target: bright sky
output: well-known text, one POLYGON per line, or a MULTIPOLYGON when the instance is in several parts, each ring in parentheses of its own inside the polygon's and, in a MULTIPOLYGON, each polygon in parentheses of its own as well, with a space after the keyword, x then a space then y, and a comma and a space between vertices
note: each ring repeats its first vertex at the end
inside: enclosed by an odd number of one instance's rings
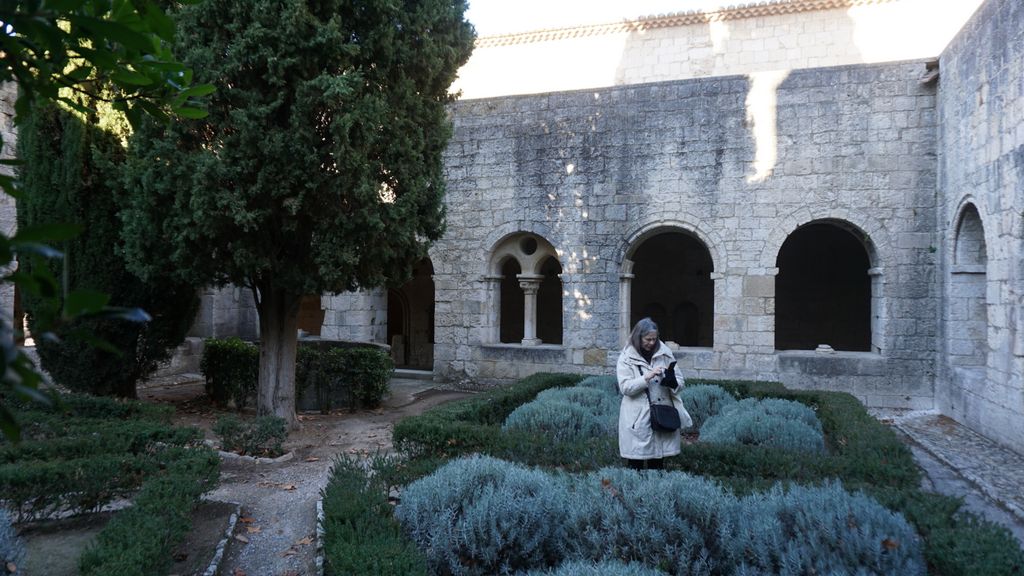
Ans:
POLYGON ((469 0, 468 18, 476 28, 478 36, 484 36, 574 25, 606 23, 624 19, 633 19, 643 16, 719 8, 723 6, 751 4, 752 0, 535 0, 469 0))

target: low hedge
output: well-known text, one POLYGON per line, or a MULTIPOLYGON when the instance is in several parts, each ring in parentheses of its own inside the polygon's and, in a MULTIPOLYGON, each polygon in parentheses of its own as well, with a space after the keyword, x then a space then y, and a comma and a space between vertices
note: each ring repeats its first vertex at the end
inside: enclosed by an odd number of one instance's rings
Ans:
POLYGON ((219 407, 233 404, 240 410, 256 392, 258 384, 259 350, 256 346, 237 337, 220 339, 214 338, 205 339, 199 368, 205 379, 205 392, 219 407))
MULTIPOLYGON (((394 369, 393 361, 383 349, 375 346, 351 346, 346 343, 329 341, 299 341, 296 355, 296 395, 300 402, 305 398, 312 397, 317 408, 325 413, 336 408, 354 409, 358 407, 378 407, 388 392, 388 385, 394 369)), ((220 406, 232 404, 239 409, 243 408, 255 394, 258 386, 259 350, 255 344, 233 337, 225 339, 206 338, 200 368, 205 378, 207 395, 220 406)))
POLYGON ((174 549, 191 528, 191 512, 202 494, 217 484, 220 462, 219 458, 209 447, 170 449, 166 455, 166 469, 147 480, 133 500, 133 506, 117 513, 98 536, 96 542, 82 554, 78 563, 81 576, 93 576, 116 574, 120 576, 144 576, 167 573, 173 561, 172 554, 174 549))
POLYGON ((33 406, 31 411, 15 414, 25 425, 25 439, 18 445, 0 442, 0 498, 23 519, 94 510, 118 497, 134 497, 132 506, 117 513, 100 534, 96 544, 81 557, 80 572, 84 575, 114 574, 127 575, 166 574, 172 561, 171 552, 190 527, 190 512, 201 494, 216 484, 220 460, 212 450, 201 444, 202 434, 198 429, 172 428, 168 423, 171 412, 167 407, 158 407, 136 402, 64 394, 50 407, 33 406))
POLYGON ((368 476, 359 459, 342 456, 334 462, 329 483, 323 490, 325 571, 329 574, 373 574, 381 576, 427 576, 428 572, 425 557, 403 534, 397 522, 392 516, 392 509, 388 499, 389 487, 381 475, 368 476))
POLYGON ((331 346, 323 342, 300 343, 298 350, 296 368, 296 393, 300 402, 306 397, 312 395, 316 400, 316 405, 321 412, 326 413, 335 408, 355 409, 360 407, 374 408, 379 406, 388 392, 388 386, 394 370, 393 360, 384 350, 376 346, 349 347, 331 346))

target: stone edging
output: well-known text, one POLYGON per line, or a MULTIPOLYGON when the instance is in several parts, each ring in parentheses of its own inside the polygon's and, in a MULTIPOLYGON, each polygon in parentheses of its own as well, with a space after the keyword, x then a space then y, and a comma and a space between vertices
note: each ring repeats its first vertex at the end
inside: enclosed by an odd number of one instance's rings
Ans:
POLYGON ((278 457, 274 458, 256 457, 218 450, 219 456, 223 459, 242 460, 240 461, 253 462, 259 464, 272 464, 285 462, 291 460, 294 456, 294 452, 290 451, 278 457))
POLYGON ((316 576, 324 576, 325 565, 324 548, 324 537, 325 533, 324 524, 325 520, 323 506, 323 497, 317 499, 316 509, 317 513, 316 529, 315 534, 315 545, 316 549, 315 556, 316 576))
POLYGON ((1019 520, 1024 522, 1024 511, 1008 499, 1003 496, 999 490, 990 484, 982 477, 961 466, 935 446, 927 439, 916 433, 911 427, 903 425, 900 420, 895 420, 894 425, 937 459, 949 467, 962 477, 977 487, 987 497, 1001 506, 1019 520))
POLYGON ((241 505, 237 503, 229 502, 235 506, 235 510, 231 515, 229 519, 228 525, 220 541, 218 542, 215 553, 203 576, 216 576, 219 572, 221 562, 228 543, 231 539, 241 513, 241 505))

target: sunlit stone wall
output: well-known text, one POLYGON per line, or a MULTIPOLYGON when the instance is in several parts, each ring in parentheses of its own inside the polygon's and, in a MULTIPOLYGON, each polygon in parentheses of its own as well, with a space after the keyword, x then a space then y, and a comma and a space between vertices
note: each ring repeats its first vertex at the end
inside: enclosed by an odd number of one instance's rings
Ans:
POLYGON ((597 25, 480 38, 470 60, 461 69, 452 91, 461 91, 462 99, 582 89, 714 76, 740 75, 762 72, 937 57, 983 0, 791 0, 707 13, 690 13, 597 25))
POLYGON ((446 157, 448 232, 433 250, 437 306, 435 370, 439 376, 501 383, 542 369, 608 373, 625 334, 621 318, 625 254, 651 231, 668 230, 690 233, 707 246, 714 264, 714 347, 681 349, 677 356, 687 376, 774 379, 795 387, 850 391, 870 405, 931 408, 937 309, 935 274, 935 85, 921 82, 925 61, 799 70, 784 74, 698 79, 538 95, 462 101, 451 107, 456 129, 446 157), (871 258, 874 288, 872 352, 774 352, 774 279, 777 253, 788 235, 801 225, 816 220, 837 220, 859 231, 871 258), (490 326, 493 294, 487 268, 491 250, 504 236, 521 231, 541 235, 556 247, 563 271, 563 344, 535 346, 496 344, 490 326))
POLYGON ((943 236, 942 283, 944 289, 942 346, 940 350, 937 400, 941 410, 984 434, 1024 453, 1024 12, 1021 0, 992 0, 986 3, 941 56, 938 109, 940 122, 939 191, 942 203, 937 222, 943 236), (974 322, 961 307, 963 284, 977 284, 987 305, 967 311, 978 316, 988 331, 980 334, 984 363, 978 368, 959 365, 953 358, 965 328, 974 322), (964 239, 970 231, 959 225, 968 206, 975 207, 983 229, 985 249, 974 262, 957 257, 956 238, 964 239))

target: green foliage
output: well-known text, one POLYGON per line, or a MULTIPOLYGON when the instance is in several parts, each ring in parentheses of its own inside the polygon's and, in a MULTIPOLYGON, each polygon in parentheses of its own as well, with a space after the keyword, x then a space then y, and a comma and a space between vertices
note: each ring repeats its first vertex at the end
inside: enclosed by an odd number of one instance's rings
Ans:
POLYGON ((812 410, 804 405, 793 401, 767 398, 761 399, 748 398, 724 407, 719 414, 708 419, 700 429, 700 441, 723 444, 741 444, 811 452, 824 452, 825 446, 821 426, 812 410))
MULTIPOLYGON (((397 523, 392 517, 392 509, 388 500, 389 484, 381 480, 381 474, 368 475, 362 463, 356 458, 340 457, 334 463, 328 484, 323 491, 325 568, 328 574, 374 574, 384 576, 426 576, 428 572, 424 557, 402 533, 397 523)), ((394 469, 394 464, 381 462, 381 466, 394 469)))
POLYGON ((686 385, 680 392, 680 396, 687 411, 691 416, 693 423, 692 429, 699 430, 707 419, 720 413, 724 407, 736 402, 735 397, 720 386, 707 384, 686 385))
POLYGON ((517 408, 511 412, 502 427, 503 432, 523 431, 546 436, 553 442, 561 442, 610 435, 614 433, 617 421, 619 401, 617 396, 608 391, 590 387, 575 386, 567 388, 554 388, 543 391, 537 395, 536 399, 517 408))
POLYGON ((588 376, 580 381, 577 386, 582 387, 593 388, 604 391, 616 396, 619 395, 617 380, 614 376, 588 376))
POLYGON ((287 422, 282 418, 274 416, 259 416, 254 419, 243 421, 232 415, 220 417, 213 427, 213 432, 221 438, 221 446, 223 450, 240 454, 258 457, 277 457, 283 453, 282 444, 287 437, 287 422))
POLYGON ((466 574, 506 574, 555 564, 560 558, 559 549, 568 512, 564 505, 568 497, 568 485, 541 472, 488 457, 474 456, 450 462, 431 475, 408 486, 402 494, 402 502, 395 508, 395 516, 412 539, 426 555, 432 569, 443 573, 466 574))
POLYGON ((739 499, 707 479, 674 472, 650 474, 613 467, 575 477, 548 473, 484 456, 472 456, 451 461, 429 476, 413 482, 404 491, 394 514, 414 543, 423 551, 435 573, 492 574, 544 569, 570 561, 612 561, 641 563, 674 575, 749 574, 784 574, 791 575, 865 573, 914 576, 925 573, 919 538, 900 515, 887 510, 863 493, 848 494, 837 482, 818 487, 777 488, 739 499))
POLYGON ((263 361, 276 375, 262 374, 259 412, 294 418, 292 381, 298 305, 303 295, 374 287, 404 281, 444 229, 444 192, 443 153, 452 132, 445 105, 452 100, 448 88, 473 48, 474 30, 464 18, 466 0, 429 0, 401 3, 379 0, 355 3, 344 0, 209 0, 177 10, 177 56, 196 69, 197 79, 222 86, 209 100, 209 116, 199 122, 143 126, 130 141, 133 159, 125 176, 132 194, 125 209, 126 254, 136 272, 147 278, 169 269, 197 285, 231 283, 252 289, 260 317, 263 361))
POLYGON ((243 408, 251 396, 256 393, 259 363, 259 351, 257 347, 236 337, 224 338, 226 339, 206 338, 200 364, 200 369, 205 378, 205 392, 219 407, 232 403, 239 409, 243 408))
POLYGON ((619 562, 605 562, 591 563, 589 562, 565 562, 556 568, 548 570, 535 570, 527 572, 524 576, 666 576, 665 572, 647 567, 637 563, 624 564, 619 562))
MULTIPOLYGON (((143 10, 131 3, 86 0, 68 3, 8 2, 0 6, 0 21, 13 33, 0 35, 1 83, 16 82, 20 93, 15 105, 14 123, 21 122, 35 103, 63 101, 82 112, 89 112, 89 99, 81 102, 66 98, 61 89, 88 95, 94 87, 117 87, 111 106, 125 113, 134 124, 143 112, 163 117, 166 107, 184 116, 203 116, 191 99, 211 92, 212 85, 191 86, 191 71, 171 57, 174 27, 157 5, 148 2, 143 10)), ((44 377, 29 357, 17 347, 15 335, 21 331, 8 317, 0 317, 0 354, 4 359, 4 375, 0 382, 0 431, 4 437, 19 440, 20 426, 8 404, 15 399, 30 400, 45 406, 53 397, 37 390, 44 377)), ((70 225, 21 228, 11 237, 0 233, 0 264, 11 265, 16 255, 23 264, 32 259, 60 257, 50 245, 73 237, 78 229, 70 225)), ((2 282, 15 284, 24 294, 33 294, 49 300, 51 309, 58 309, 55 279, 41 265, 37 271, 18 270, 4 277, 2 282)), ((70 295, 62 313, 63 320, 72 320, 81 314, 94 313, 106 304, 101 293, 92 292, 85 298, 90 304, 84 307, 70 295)), ((0 175, 0 189, 15 196, 19 193, 12 176, 0 175)), ((47 336, 52 326, 36 320, 36 338, 47 336)), ((107 310, 107 314, 143 317, 139 312, 107 310)))
POLYGON ((160 423, 141 421, 112 422, 101 419, 91 424, 74 424, 67 426, 67 420, 61 419, 47 424, 45 428, 35 424, 27 426, 28 438, 17 444, 0 444, 0 464, 9 464, 21 461, 85 458, 92 455, 121 453, 140 454, 148 451, 158 444, 187 445, 201 440, 203 434, 196 428, 172 428, 160 423), (59 430, 53 425, 64 425, 59 430))
POLYGON ((172 561, 172 551, 191 528, 191 511, 203 493, 216 485, 219 472, 219 458, 210 450, 204 447, 180 450, 169 455, 165 471, 147 480, 133 501, 133 506, 118 513, 99 534, 95 543, 83 553, 79 560, 79 568, 81 576, 94 576, 114 574, 129 576, 144 576, 167 573, 172 561))
POLYGON ((1006 528, 984 520, 969 512, 961 510, 962 501, 957 498, 915 490, 896 490, 886 487, 869 487, 870 494, 885 506, 901 513, 914 525, 925 540, 925 556, 929 565, 929 573, 938 576, 972 575, 977 574, 1007 576, 1024 574, 1024 551, 1017 540, 1006 528))
POLYGON ((17 568, 25 554, 24 545, 12 525, 12 521, 7 511, 0 507, 0 573, 5 574, 10 574, 6 567, 12 565, 17 568))
POLYGON ((315 395, 318 407, 324 413, 338 407, 353 409, 360 407, 374 408, 379 406, 388 392, 390 379, 394 371, 394 364, 389 354, 377 347, 338 347, 300 342, 298 349, 296 369, 296 388, 300 397, 311 394, 315 395), (343 406, 335 406, 336 401, 341 401, 343 406))
POLYGON ((500 426, 512 411, 522 404, 531 400, 541 391, 558 386, 570 386, 580 380, 577 374, 534 374, 514 384, 490 390, 467 399, 446 404, 430 410, 423 414, 403 419, 394 426, 393 442, 399 449, 438 456, 451 455, 488 449, 504 442, 500 426))
POLYGON ((121 253, 118 182, 125 155, 121 139, 126 135, 109 132, 57 108, 41 106, 29 113, 19 126, 18 155, 25 163, 18 169, 25 196, 17 203, 18 227, 47 226, 70 222, 88 223, 77 236, 60 244, 65 256, 59 260, 25 259, 21 264, 25 272, 61 277, 66 298, 29 293, 23 300, 33 334, 54 323, 62 308, 65 312, 105 306, 146 309, 150 319, 146 322, 94 314, 56 323, 53 329, 55 338, 38 338, 37 348, 42 364, 55 381, 69 389, 104 395, 134 397, 136 383, 154 371, 183 340, 199 304, 194 287, 159 276, 144 282, 127 270, 121 253), (91 305, 80 297, 85 292, 105 296, 91 305))
POLYGON ((748 495, 726 511, 718 530, 723 556, 738 574, 770 574, 784 576, 844 573, 852 572, 901 576, 925 575, 926 571, 920 538, 901 515, 888 510, 866 495, 846 492, 838 481, 815 487, 791 486, 787 491, 778 486, 767 492, 748 495))

